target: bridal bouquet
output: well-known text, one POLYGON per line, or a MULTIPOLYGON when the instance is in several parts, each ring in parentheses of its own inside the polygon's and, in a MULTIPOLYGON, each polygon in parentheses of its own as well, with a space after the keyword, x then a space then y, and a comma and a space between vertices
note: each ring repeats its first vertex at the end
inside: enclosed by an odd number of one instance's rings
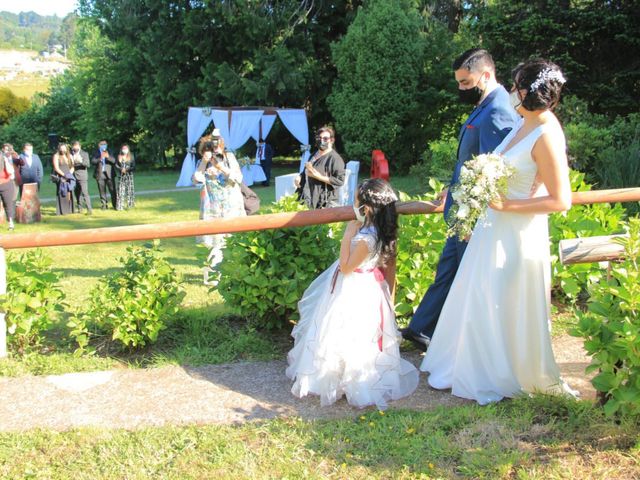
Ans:
POLYGON ((476 156, 464 163, 461 169, 458 183, 450 193, 454 202, 449 212, 449 227, 447 233, 448 237, 457 236, 462 239, 467 238, 472 232, 478 220, 484 218, 490 201, 498 199, 507 192, 507 180, 514 174, 514 169, 506 164, 503 157, 498 154, 490 153, 476 156))

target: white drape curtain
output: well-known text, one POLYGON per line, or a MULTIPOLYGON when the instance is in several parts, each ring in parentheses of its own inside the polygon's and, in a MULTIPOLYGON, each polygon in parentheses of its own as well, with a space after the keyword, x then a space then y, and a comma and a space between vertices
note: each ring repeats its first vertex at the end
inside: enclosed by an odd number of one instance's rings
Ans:
MULTIPOLYGON (((205 131, 212 120, 211 111, 207 111, 208 116, 202 108, 190 107, 188 111, 187 136, 187 149, 189 150, 194 147, 201 135, 205 131)), ((175 187, 181 187, 192 186, 192 177, 196 168, 196 157, 194 153, 188 152, 184 158, 179 179, 175 187)))
POLYGON ((228 138, 223 136, 225 140, 225 146, 230 150, 234 151, 244 145, 252 135, 253 131, 258 127, 260 120, 263 116, 263 110, 241 110, 239 111, 233 111, 231 119, 231 127, 228 138))
POLYGON ((289 109, 285 110, 278 110, 278 115, 285 126, 294 136, 300 143, 300 147, 302 151, 301 160, 299 171, 302 172, 304 166, 310 155, 309 135, 305 110, 301 109, 289 109))
MULTIPOLYGON (((203 108, 195 107, 190 107, 188 111, 187 138, 188 150, 192 149, 212 121, 225 141, 225 145, 229 150, 234 151, 246 143, 249 138, 259 139, 259 126, 262 119, 262 138, 266 139, 276 119, 276 115, 264 115, 264 110, 240 110, 232 111, 231 122, 231 132, 229 128, 229 111, 207 107, 203 108)), ((309 136, 305 109, 286 109, 276 111, 284 125, 301 144, 302 153, 300 167, 301 172, 310 155, 309 136)), ((196 167, 196 153, 188 152, 184 159, 179 179, 176 186, 180 187, 193 185, 191 180, 196 167)), ((252 165, 252 174, 247 175, 249 182, 252 176, 255 181, 265 180, 264 174, 258 165, 252 165)))

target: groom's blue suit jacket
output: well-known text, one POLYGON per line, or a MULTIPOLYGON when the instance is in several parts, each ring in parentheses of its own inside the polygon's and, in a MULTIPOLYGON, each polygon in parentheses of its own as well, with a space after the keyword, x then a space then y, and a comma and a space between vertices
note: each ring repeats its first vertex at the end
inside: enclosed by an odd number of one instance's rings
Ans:
MULTIPOLYGON (((519 117, 514 108, 510 105, 508 93, 503 86, 499 85, 473 110, 460 130, 456 165, 451 179, 450 188, 458 182, 461 166, 474 155, 492 152, 501 142, 518 121, 519 117)), ((446 219, 448 211, 452 204, 452 198, 449 194, 446 201, 444 213, 446 219)))

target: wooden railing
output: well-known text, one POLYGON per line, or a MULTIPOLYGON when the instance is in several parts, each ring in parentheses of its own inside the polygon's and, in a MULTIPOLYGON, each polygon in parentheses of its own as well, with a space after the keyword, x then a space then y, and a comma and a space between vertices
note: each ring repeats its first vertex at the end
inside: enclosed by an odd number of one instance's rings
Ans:
MULTIPOLYGON (((132 241, 195 236, 294 227, 340 222, 356 219, 352 207, 339 207, 321 210, 259 215, 248 217, 141 225, 23 234, 0 234, 0 294, 6 293, 6 272, 5 249, 11 249, 132 241)), ((628 188, 624 189, 577 192, 572 193, 572 201, 574 205, 598 203, 610 203, 640 201, 640 188, 628 188)), ((397 207, 398 214, 411 214, 442 213, 442 206, 427 202, 413 201, 415 202, 398 202, 397 207)), ((4 313, 0 313, 0 358, 6 355, 6 326, 4 313)))

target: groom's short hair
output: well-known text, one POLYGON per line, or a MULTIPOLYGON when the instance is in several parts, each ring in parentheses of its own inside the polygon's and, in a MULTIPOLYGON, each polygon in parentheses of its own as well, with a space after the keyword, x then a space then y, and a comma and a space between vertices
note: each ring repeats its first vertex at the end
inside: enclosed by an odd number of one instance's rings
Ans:
POLYGON ((479 48, 474 48, 466 51, 454 60, 452 67, 454 71, 464 69, 475 72, 484 67, 488 67, 491 71, 495 71, 495 64, 491 55, 487 50, 479 48))

